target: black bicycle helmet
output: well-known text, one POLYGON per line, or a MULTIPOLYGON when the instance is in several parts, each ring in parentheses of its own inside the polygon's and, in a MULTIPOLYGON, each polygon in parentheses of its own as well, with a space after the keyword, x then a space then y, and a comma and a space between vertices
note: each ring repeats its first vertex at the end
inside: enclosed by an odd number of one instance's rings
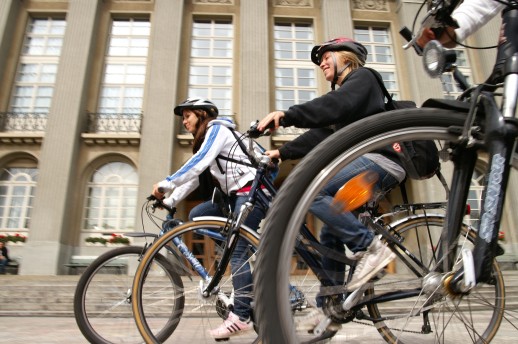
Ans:
POLYGON ((199 98, 189 98, 178 105, 174 109, 174 113, 179 116, 183 116, 183 110, 188 109, 201 109, 206 111, 209 117, 214 117, 214 118, 218 116, 218 109, 215 104, 211 101, 207 99, 199 98))
POLYGON ((362 63, 362 65, 365 64, 367 57, 368 53, 366 48, 361 44, 351 39, 343 37, 339 37, 325 42, 319 45, 314 46, 311 53, 311 61, 317 65, 320 65, 321 59, 323 54, 327 51, 350 51, 356 54, 362 63))

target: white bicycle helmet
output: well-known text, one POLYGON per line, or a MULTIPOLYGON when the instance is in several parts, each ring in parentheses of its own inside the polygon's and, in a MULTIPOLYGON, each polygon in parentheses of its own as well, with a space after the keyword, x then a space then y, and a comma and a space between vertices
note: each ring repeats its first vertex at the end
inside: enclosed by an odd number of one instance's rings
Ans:
POLYGON ((183 110, 188 109, 200 109, 205 110, 210 117, 216 118, 218 115, 218 109, 215 104, 211 101, 207 99, 199 98, 189 98, 178 105, 174 109, 174 113, 179 116, 182 116, 183 110))

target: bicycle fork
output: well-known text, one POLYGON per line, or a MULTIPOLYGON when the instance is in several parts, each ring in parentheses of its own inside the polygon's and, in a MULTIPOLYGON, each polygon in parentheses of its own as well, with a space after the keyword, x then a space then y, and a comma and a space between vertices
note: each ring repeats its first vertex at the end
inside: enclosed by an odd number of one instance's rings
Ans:
MULTIPOLYGON (((487 183, 482 196, 480 226, 472 254, 472 261, 468 252, 463 252, 464 258, 464 267, 445 279, 444 285, 448 291, 456 294, 466 292, 477 283, 481 282, 492 283, 491 268, 497 247, 498 233, 500 226, 504 202, 510 171, 510 167, 515 141, 518 135, 518 122, 513 118, 505 118, 501 116, 494 99, 490 94, 482 94, 481 103, 486 114, 486 129, 485 140, 489 155, 487 174, 487 183), (472 278, 468 277, 473 274, 472 278)), ((443 233, 446 237, 441 246, 442 253, 448 254, 447 265, 443 271, 449 271, 453 265, 452 256, 447 253, 450 249, 455 247, 463 215, 462 211, 466 202, 472 175, 477 157, 475 146, 464 151, 455 162, 455 168, 452 183, 452 198, 448 205, 446 229, 443 233)))

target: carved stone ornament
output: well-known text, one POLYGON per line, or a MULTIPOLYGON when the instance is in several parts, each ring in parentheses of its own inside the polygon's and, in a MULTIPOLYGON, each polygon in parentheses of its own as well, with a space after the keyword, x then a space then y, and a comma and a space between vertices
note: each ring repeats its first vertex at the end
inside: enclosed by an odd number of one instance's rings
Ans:
POLYGON ((193 4, 217 4, 228 5, 232 5, 234 4, 234 0, 193 0, 193 4))
POLYGON ((355 10, 366 10, 383 11, 387 11, 388 9, 387 4, 387 0, 353 0, 353 5, 355 10))
POLYGON ((312 0, 275 0, 274 5, 275 6, 282 6, 301 7, 313 7, 313 5, 312 0))

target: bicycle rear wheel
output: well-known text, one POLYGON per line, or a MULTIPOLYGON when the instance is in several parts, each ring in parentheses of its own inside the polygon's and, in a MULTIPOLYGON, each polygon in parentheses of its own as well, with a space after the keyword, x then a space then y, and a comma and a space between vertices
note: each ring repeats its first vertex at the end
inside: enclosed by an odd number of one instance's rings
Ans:
MULTIPOLYGON (((440 287, 440 275, 430 274, 430 270, 441 263, 437 260, 437 248, 441 246, 441 234, 444 222, 444 216, 419 214, 405 218, 389 226, 394 237, 404 244, 406 252, 400 251, 402 255, 394 261, 396 273, 388 276, 379 281, 372 283, 372 288, 367 289, 365 299, 373 299, 388 292, 394 293, 400 290, 409 290, 414 286, 419 292, 417 296, 383 302, 368 303, 367 308, 377 330, 388 343, 436 343, 465 341, 468 337, 476 343, 487 343, 495 336, 505 311, 505 288, 503 276, 495 259, 492 266, 492 283, 479 283, 470 292, 463 295, 455 295, 440 287), (417 258, 420 264, 409 264, 413 269, 422 270, 416 273, 403 263, 403 259, 408 262, 410 253, 417 258)), ((463 225, 458 242, 454 249, 456 253, 455 267, 460 268, 463 262, 462 249, 472 250, 477 233, 470 227, 463 225)))
MULTIPOLYGON (((142 339, 134 321, 131 305, 133 296, 131 292, 134 273, 143 254, 144 247, 127 246, 111 250, 101 255, 89 265, 82 275, 78 282, 74 297, 74 315, 79 328, 87 340, 93 343, 141 343, 142 339)), ((173 299, 177 301, 172 308, 171 316, 165 318, 157 329, 156 335, 162 342, 172 333, 177 325, 176 316, 178 311, 183 309, 183 299, 182 295, 183 287, 181 278, 166 259, 159 255, 151 268, 155 275, 162 276, 171 293, 178 296, 173 299)), ((154 305, 149 301, 153 300, 152 295, 146 294, 143 298, 146 309, 154 305)))
MULTIPOLYGON (((238 237, 248 245, 243 258, 246 263, 240 267, 234 267, 238 272, 232 277, 229 266, 218 286, 216 292, 207 297, 203 296, 201 291, 206 283, 187 261, 185 256, 173 242, 181 240, 183 244, 192 247, 191 253, 196 257, 203 268, 212 276, 225 248, 227 239, 224 230, 228 228, 226 219, 198 220, 182 224, 170 230, 149 247, 136 272, 133 287, 134 295, 133 310, 137 326, 146 343, 158 343, 162 341, 155 335, 155 321, 160 321, 161 316, 160 312, 150 312, 145 306, 144 291, 154 286, 156 281, 148 275, 147 271, 154 263, 161 252, 166 252, 167 259, 173 265, 176 272, 181 275, 184 282, 183 294, 186 298, 185 307, 179 313, 184 318, 170 338, 171 342, 182 340, 211 343, 215 342, 208 331, 219 326, 233 309, 234 305, 234 296, 238 291, 233 290, 232 278, 244 271, 249 267, 253 270, 259 241, 259 237, 257 233, 247 227, 242 226, 238 237)), ((155 304, 166 313, 170 311, 170 303, 175 301, 170 299, 168 294, 156 293, 155 304)), ((258 337, 255 331, 250 331, 238 337, 242 342, 251 343, 258 337)), ((253 293, 240 291, 242 297, 253 299, 253 293)), ((251 284, 246 288, 252 288, 251 284)))
MULTIPOLYGON (((267 343, 275 343, 280 342, 295 343, 300 341, 293 327, 294 321, 286 288, 290 279, 290 267, 288 263, 294 249, 299 230, 311 204, 324 185, 345 166, 360 156, 398 141, 405 141, 429 139, 434 140, 442 148, 448 148, 447 144, 455 144, 458 140, 458 128, 463 126, 466 114, 454 111, 424 108, 423 109, 401 110, 374 115, 349 125, 333 135, 314 149, 294 170, 288 177, 274 200, 266 218, 260 246, 261 254, 259 258, 255 275, 257 305, 256 309, 261 338, 267 343), (264 278, 272 275, 277 277, 273 280, 264 278)), ((487 333, 489 338, 498 328, 501 307, 486 316, 480 321, 485 322, 483 334, 468 334, 467 338, 475 337, 472 342, 483 341, 487 333)), ((446 337, 432 338, 432 342, 443 342, 446 337)), ((347 318, 350 314, 344 314, 344 322, 351 321, 347 318)), ((496 293, 501 292, 500 287, 496 287, 496 293)), ((445 323, 443 328, 448 328, 449 323, 445 323)), ((381 284, 386 279, 380 279, 381 284)))

